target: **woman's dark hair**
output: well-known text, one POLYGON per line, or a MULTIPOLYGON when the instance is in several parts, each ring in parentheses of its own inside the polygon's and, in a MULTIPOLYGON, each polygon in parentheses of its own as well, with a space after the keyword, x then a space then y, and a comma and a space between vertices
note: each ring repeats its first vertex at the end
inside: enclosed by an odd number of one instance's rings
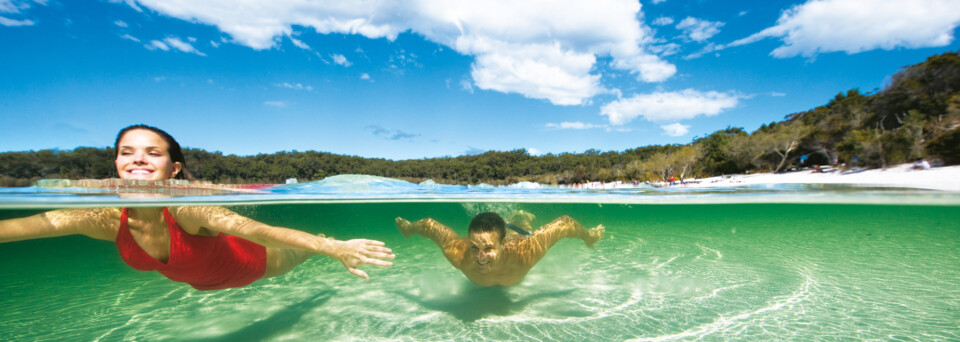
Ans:
POLYGON ((492 212, 485 212, 479 214, 472 219, 468 229, 468 233, 495 231, 500 234, 500 240, 502 241, 505 236, 505 222, 501 216, 492 212))
POLYGON ((175 175, 174 179, 185 179, 194 180, 194 179, 187 169, 185 159, 181 148, 178 142, 169 134, 161 129, 143 124, 135 124, 121 129, 116 138, 114 147, 115 149, 115 159, 119 154, 119 143, 123 136, 130 131, 140 129, 150 131, 158 135, 168 143, 168 152, 173 162, 179 162, 181 166, 181 170, 175 175))

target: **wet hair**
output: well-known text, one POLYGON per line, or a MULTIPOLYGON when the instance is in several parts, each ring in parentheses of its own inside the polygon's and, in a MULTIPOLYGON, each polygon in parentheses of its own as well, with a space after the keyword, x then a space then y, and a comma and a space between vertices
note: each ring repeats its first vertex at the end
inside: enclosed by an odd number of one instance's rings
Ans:
POLYGON ((486 232, 495 231, 499 233, 500 237, 500 241, 502 241, 506 233, 505 229, 506 223, 500 215, 492 212, 486 212, 476 215, 472 220, 468 229, 468 234, 476 232, 486 232))
POLYGON ((146 130, 154 133, 160 136, 168 145, 168 152, 173 162, 179 162, 181 166, 180 171, 173 177, 176 179, 184 179, 195 180, 187 170, 185 159, 180 145, 171 135, 161 129, 151 126, 143 124, 135 124, 121 129, 116 138, 114 147, 115 149, 115 158, 119 156, 119 143, 123 136, 129 132, 135 130, 146 130))

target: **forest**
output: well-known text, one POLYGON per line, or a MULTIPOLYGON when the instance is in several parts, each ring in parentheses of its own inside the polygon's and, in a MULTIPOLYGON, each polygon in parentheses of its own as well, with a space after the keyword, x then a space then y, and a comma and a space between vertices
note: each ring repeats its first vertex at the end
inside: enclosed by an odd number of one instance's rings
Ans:
MULTIPOLYGON (((428 179, 447 184, 510 184, 526 180, 546 184, 572 184, 593 181, 662 181, 672 177, 684 179, 751 172, 778 172, 817 165, 841 167, 881 168, 923 158, 937 165, 960 165, 960 55, 955 51, 929 57, 925 62, 901 68, 883 89, 868 94, 855 89, 840 92, 824 105, 803 112, 787 114, 782 121, 769 123, 752 132, 736 127, 729 127, 692 140, 689 144, 655 145, 619 151, 588 150, 581 153, 566 153, 532 156, 526 150, 494 151, 473 155, 398 161, 339 155, 326 152, 310 151, 237 156, 191 148, 184 149, 188 171, 198 180, 227 184, 281 183, 292 177, 302 182, 343 174, 363 174, 396 178, 417 182, 428 179)), ((39 179, 89 179, 116 178, 113 147, 81 147, 71 150, 47 150, 0 153, 0 187, 30 186, 39 179)))

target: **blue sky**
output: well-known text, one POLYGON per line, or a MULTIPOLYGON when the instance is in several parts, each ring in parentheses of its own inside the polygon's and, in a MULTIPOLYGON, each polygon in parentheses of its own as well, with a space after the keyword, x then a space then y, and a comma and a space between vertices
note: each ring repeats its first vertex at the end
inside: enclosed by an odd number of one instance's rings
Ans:
POLYGON ((839 92, 857 88, 868 94, 882 88, 896 71, 932 55, 960 49, 956 36, 960 18, 960 2, 953 0, 874 1, 860 0, 784 1, 657 0, 556 1, 361 1, 118 0, 104 1, 0 0, 0 152, 112 145, 116 132, 129 124, 144 123, 166 129, 184 146, 240 155, 309 150, 396 160, 472 154, 490 150, 526 149, 532 154, 621 150, 654 144, 685 143, 729 126, 752 130, 788 115, 824 104, 839 92))

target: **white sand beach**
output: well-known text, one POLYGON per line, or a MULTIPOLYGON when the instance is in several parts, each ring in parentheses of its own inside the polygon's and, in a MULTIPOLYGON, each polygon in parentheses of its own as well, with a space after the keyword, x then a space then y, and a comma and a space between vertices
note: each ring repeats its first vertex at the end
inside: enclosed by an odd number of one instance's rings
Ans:
POLYGON ((865 186, 898 187, 950 191, 960 191, 960 166, 937 167, 925 170, 912 170, 912 162, 882 169, 850 170, 845 171, 824 169, 828 172, 815 173, 810 170, 806 170, 778 173, 766 173, 720 176, 694 180, 685 186, 708 187, 750 185, 759 184, 847 184, 865 186))

